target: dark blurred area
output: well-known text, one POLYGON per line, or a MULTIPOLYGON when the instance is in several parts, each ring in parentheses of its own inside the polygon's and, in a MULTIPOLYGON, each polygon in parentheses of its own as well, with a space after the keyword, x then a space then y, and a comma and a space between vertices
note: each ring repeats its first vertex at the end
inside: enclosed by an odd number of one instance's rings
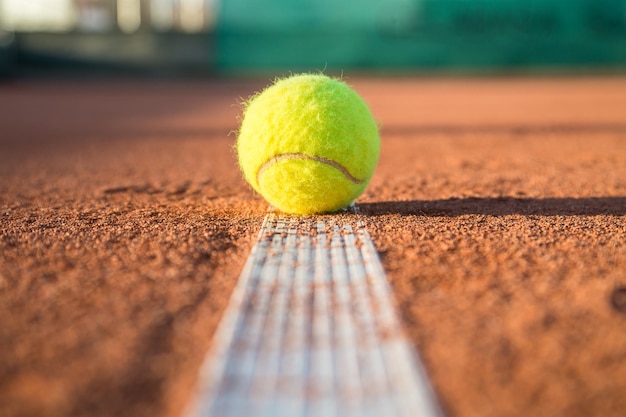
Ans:
POLYGON ((382 1, 368 0, 112 0, 0 0, 0 77, 58 75, 78 76, 128 74, 168 76, 301 71, 342 71, 447 73, 533 71, 606 71, 623 72, 626 67, 626 0, 392 0, 382 1))

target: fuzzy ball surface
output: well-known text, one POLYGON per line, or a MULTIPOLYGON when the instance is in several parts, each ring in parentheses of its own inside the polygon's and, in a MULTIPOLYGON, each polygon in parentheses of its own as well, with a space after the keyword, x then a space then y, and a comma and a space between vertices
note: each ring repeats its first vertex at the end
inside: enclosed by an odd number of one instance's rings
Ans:
POLYGON ((283 212, 297 214, 316 214, 336 211, 347 206, 363 192, 373 173, 379 157, 380 141, 378 127, 367 105, 355 91, 342 81, 318 74, 302 74, 279 80, 272 85, 250 99, 246 105, 236 145, 239 164, 247 182, 271 204, 283 212))

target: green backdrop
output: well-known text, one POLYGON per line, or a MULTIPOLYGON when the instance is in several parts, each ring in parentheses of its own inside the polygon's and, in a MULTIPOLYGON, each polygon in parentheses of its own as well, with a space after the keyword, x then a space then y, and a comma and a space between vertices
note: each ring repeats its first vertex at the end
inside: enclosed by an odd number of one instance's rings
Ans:
POLYGON ((352 68, 379 69, 417 69, 433 70, 496 69, 564 67, 623 67, 626 63, 626 0, 618 0, 326 0, 223 0, 219 8, 215 57, 217 68, 224 70, 334 70, 352 68))

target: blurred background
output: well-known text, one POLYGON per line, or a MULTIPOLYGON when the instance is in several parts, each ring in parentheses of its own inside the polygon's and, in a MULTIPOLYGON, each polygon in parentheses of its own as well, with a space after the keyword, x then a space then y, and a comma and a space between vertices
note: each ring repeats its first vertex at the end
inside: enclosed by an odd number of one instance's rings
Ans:
POLYGON ((51 74, 85 75, 116 74, 193 75, 323 70, 333 72, 350 69, 374 72, 471 72, 581 70, 622 71, 626 66, 626 0, 265 0, 0 0, 0 73, 3 77, 51 74))

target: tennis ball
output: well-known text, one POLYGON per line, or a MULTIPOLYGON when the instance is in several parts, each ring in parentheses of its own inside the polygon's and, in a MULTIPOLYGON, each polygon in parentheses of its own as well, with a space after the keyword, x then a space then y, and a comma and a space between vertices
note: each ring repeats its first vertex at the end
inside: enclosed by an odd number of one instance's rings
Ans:
POLYGON ((271 204, 283 212, 297 214, 312 214, 336 211, 347 206, 362 193, 371 178, 379 157, 380 143, 378 128, 369 109, 361 97, 342 81, 318 74, 302 74, 279 80, 246 103, 236 145, 239 165, 247 182, 271 204))

